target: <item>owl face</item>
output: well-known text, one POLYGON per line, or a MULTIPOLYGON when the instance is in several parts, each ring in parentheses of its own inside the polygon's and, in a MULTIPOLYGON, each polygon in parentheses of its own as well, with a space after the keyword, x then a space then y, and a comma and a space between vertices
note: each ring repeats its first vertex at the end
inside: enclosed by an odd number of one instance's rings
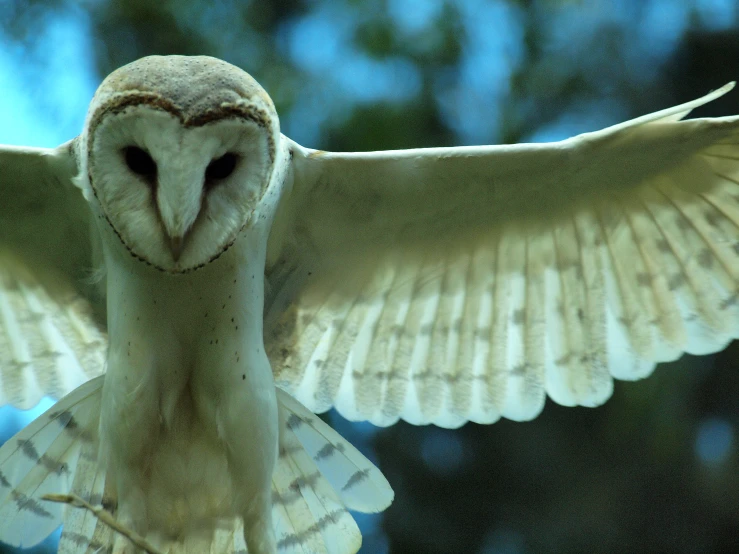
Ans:
POLYGON ((275 144, 279 137, 277 115, 268 96, 246 73, 224 62, 207 58, 144 58, 111 74, 101 86, 91 104, 85 136, 86 174, 87 184, 103 215, 127 250, 136 258, 166 272, 181 273, 202 267, 222 254, 249 224, 270 180, 275 158, 275 144))

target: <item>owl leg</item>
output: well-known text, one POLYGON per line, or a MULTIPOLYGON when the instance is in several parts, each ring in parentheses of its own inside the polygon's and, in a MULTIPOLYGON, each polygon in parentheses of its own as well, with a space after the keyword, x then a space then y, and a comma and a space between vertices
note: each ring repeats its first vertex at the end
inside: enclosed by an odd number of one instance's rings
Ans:
MULTIPOLYGON (((129 393, 124 379, 116 379, 121 372, 115 372, 107 374, 104 387, 100 426, 101 434, 101 460, 107 464, 107 478, 117 500, 116 518, 121 525, 144 538, 149 530, 148 519, 149 461, 159 440, 159 421, 157 392, 154 386, 139 386, 129 393)), ((127 554, 136 552, 129 540, 119 535, 114 542, 113 554, 127 554)))
POLYGON ((262 554, 275 554, 277 550, 272 518, 271 507, 271 491, 266 495, 261 495, 257 498, 253 498, 251 506, 245 512, 243 516, 244 524, 244 537, 249 553, 262 554))
POLYGON ((220 443, 224 445, 233 492, 236 515, 242 516, 244 527, 244 538, 250 554, 275 554, 277 550, 272 518, 272 477, 277 458, 278 442, 278 422, 277 403, 270 371, 267 383, 260 383, 256 378, 250 383, 250 377, 255 377, 254 372, 250 375, 245 371, 239 373, 235 383, 218 384, 219 376, 211 372, 201 386, 196 380, 192 390, 197 412, 206 429, 211 429, 216 433, 220 443))
MULTIPOLYGON (((146 536, 147 531, 146 518, 146 498, 142 487, 129 487, 125 494, 119 494, 119 509, 117 515, 118 522, 127 529, 131 530, 141 536, 146 536)), ((138 552, 134 545, 129 539, 116 532, 113 547, 112 554, 133 554, 138 552)))
POLYGON ((232 480, 238 492, 237 506, 241 506, 244 526, 244 538, 247 545, 249 554, 273 554, 277 552, 272 516, 272 477, 277 455, 276 408, 275 416, 265 429, 248 424, 250 417, 239 418, 231 424, 223 424, 219 427, 227 443, 237 447, 228 449, 227 455, 232 480))

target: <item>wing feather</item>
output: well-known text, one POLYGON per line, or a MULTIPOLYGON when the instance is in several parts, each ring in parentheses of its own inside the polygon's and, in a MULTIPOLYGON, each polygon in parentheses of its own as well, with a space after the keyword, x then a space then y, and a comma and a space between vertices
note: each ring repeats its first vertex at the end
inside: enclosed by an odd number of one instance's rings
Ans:
POLYGON ((71 141, 55 149, 25 148, 0 145, 0 256, 0 405, 10 404, 23 409, 32 408, 45 394, 60 398, 84 382, 102 373, 106 340, 102 328, 102 303, 94 288, 86 283, 85 278, 93 268, 92 251, 94 236, 91 232, 90 213, 82 194, 71 182, 77 171, 76 141, 71 141))
POLYGON ((270 252, 285 252, 266 276, 284 305, 292 306, 276 317, 277 305, 268 301, 265 340, 278 383, 313 410, 322 411, 334 405, 345 417, 387 425, 401 418, 413 423, 456 427, 468 420, 490 423, 502 417, 518 420, 533 419, 542 409, 546 394, 563 405, 598 406, 612 394, 613 378, 636 379, 649 375, 656 363, 675 359, 684 352, 702 354, 722 349, 739 331, 739 117, 680 121, 690 110, 728 92, 731 84, 698 100, 560 143, 490 147, 471 147, 343 154, 314 152, 293 144, 293 187, 278 215, 284 245, 270 244, 270 252), (280 274, 309 275, 299 285, 280 274))
POLYGON ((61 524, 65 508, 60 504, 43 501, 41 497, 48 493, 66 494, 78 481, 76 477, 84 473, 76 470, 85 468, 87 456, 92 450, 96 458, 97 424, 100 408, 100 390, 102 377, 99 377, 81 386, 23 429, 0 448, 0 536, 3 541, 15 546, 29 547, 39 543, 61 524))
POLYGON ((278 463, 273 476, 273 516, 279 552, 287 554, 349 554, 357 551, 361 545, 361 534, 348 509, 364 512, 374 512, 384 510, 392 502, 393 493, 387 481, 378 469, 331 428, 284 392, 278 390, 278 399, 281 410, 282 426, 278 463))
MULTIPOLYGON (((64 525, 59 544, 59 554, 76 554, 80 552, 91 554, 98 552, 110 552, 115 536, 111 528, 98 520, 91 511, 79 509, 68 509, 64 519, 64 525)), ((109 511, 115 514, 115 499, 106 494, 106 471, 98 461, 98 444, 92 441, 82 443, 79 461, 74 476, 71 492, 93 505, 102 505, 109 511)))
POLYGON ((289 442, 293 436, 302 449, 291 448, 290 444, 283 443, 283 449, 289 453, 304 449, 343 504, 350 509, 366 513, 372 513, 384 510, 392 501, 393 491, 383 474, 363 455, 329 426, 285 392, 278 390, 278 398, 280 405, 286 412, 286 425, 289 442))
MULTIPOLYGON (((92 314, 90 305, 77 294, 72 287, 61 278, 46 288, 16 256, 0 253, 0 404, 11 404, 23 409, 33 407, 45 394, 60 398, 86 381, 102 373, 107 339, 92 314)), ((54 273, 47 270, 46 277, 54 273)))
POLYGON ((412 329, 415 313, 412 302, 418 276, 422 265, 411 263, 398 267, 393 287, 386 301, 390 304, 390 309, 386 310, 388 327, 380 328, 381 336, 386 338, 387 344, 382 366, 386 373, 386 378, 382 380, 381 395, 382 401, 374 411, 372 421, 398 421, 403 412, 409 387, 410 353, 410 338, 406 329, 412 329))

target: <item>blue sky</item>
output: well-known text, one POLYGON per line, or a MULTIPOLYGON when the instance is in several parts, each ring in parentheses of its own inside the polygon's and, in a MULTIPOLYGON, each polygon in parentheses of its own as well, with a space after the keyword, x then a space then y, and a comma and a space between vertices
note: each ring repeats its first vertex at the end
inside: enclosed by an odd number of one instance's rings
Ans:
MULTIPOLYGON (((350 40, 361 19, 363 11, 350 4, 316 0, 306 15, 296 18, 282 30, 281 45, 297 68, 319 78, 307 82, 292 112, 282 115, 284 131, 297 141, 313 147, 321 140, 321 128, 328 119, 345 117, 353 105, 381 102, 400 103, 412 98, 419 92, 420 80, 416 66, 405 58, 389 56, 379 61, 360 51, 350 40)), ((82 127, 86 108, 99 80, 94 67, 88 17, 82 9, 71 7, 40 24, 40 40, 29 50, 6 38, 0 42, 0 86, 3 93, 0 105, 0 142, 51 147, 77 135, 82 127)), ((587 56, 581 50, 591 33, 598 33, 604 25, 616 25, 633 33, 626 56, 633 58, 633 79, 646 79, 670 55, 690 24, 710 30, 721 30, 736 25, 739 9, 733 0, 602 0, 588 3, 563 3, 563 7, 551 7, 545 2, 534 3, 539 16, 544 22, 546 49, 576 58, 587 56)), ((435 95, 448 125, 457 132, 460 144, 480 143, 494 136, 503 101, 509 92, 510 78, 525 54, 521 7, 503 0, 460 0, 457 4, 465 30, 460 75, 453 84, 439 82, 435 95)), ((532 130, 528 140, 557 140, 585 130, 592 130, 622 119, 624 109, 604 96, 573 107, 545 129, 532 130)), ((438 16, 444 4, 442 0, 390 0, 386 6, 398 32, 414 41, 438 16)), ((594 71, 591 78, 597 82, 603 78, 594 71)))

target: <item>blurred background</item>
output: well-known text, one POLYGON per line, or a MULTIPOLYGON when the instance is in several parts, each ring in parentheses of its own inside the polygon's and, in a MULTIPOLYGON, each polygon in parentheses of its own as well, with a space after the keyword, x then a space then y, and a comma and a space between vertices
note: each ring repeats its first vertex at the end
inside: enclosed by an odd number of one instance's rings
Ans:
MULTIPOLYGON (((183 0, 1 0, 0 5, 0 143, 54 146, 80 133, 88 103, 99 81, 114 68, 149 54, 206 54, 227 60, 251 73, 275 100, 284 133, 305 146, 329 150, 360 150, 558 140, 701 96, 739 76, 739 6, 735 0, 458 0, 218 0, 210 2, 183 0)), ((357 517, 364 534, 363 553, 484 554, 654 552, 686 553, 739 552, 739 348, 733 343, 721 354, 660 365, 651 378, 639 383, 617 383, 613 399, 597 410, 561 408, 549 402, 540 418, 530 423, 501 422, 487 427, 469 424, 457 431, 400 424, 387 429, 350 423, 335 414, 326 415, 334 426, 380 465, 396 491, 396 502, 382 515, 357 517)), ((37 413, 0 409, 0 443, 37 413)), ((739 93, 734 92, 694 114, 700 116, 739 114, 739 93)), ((39 547, 25 552, 54 552, 58 533, 39 547)))

